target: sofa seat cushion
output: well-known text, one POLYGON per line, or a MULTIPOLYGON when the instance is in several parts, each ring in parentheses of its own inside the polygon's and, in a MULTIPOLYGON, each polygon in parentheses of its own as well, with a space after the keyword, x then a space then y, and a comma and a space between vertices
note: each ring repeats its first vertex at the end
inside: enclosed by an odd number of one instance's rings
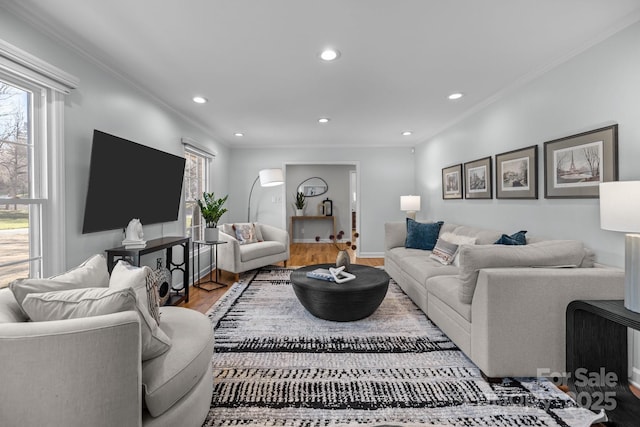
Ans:
POLYGON ((279 254, 286 252, 286 248, 283 243, 276 241, 265 241, 263 242, 259 242, 248 245, 241 246, 240 256, 242 263, 256 259, 279 254))
POLYGON ((430 258, 431 251, 412 249, 397 247, 386 252, 386 256, 395 262, 405 274, 409 276, 419 283, 425 285, 427 278, 443 275, 456 275, 460 272, 457 267, 450 265, 444 265, 437 261, 430 258))
POLYGON ((178 307, 161 307, 162 320, 161 329, 171 338, 172 346, 168 351, 157 357, 146 361, 142 363, 142 380, 145 404, 150 414, 156 418, 167 410, 190 391, 207 371, 213 352, 213 328, 208 318, 202 314, 190 309, 178 307))
POLYGON ((471 305, 460 301, 459 294, 462 282, 458 276, 440 276, 427 281, 427 291, 431 294, 436 297, 464 318, 467 322, 471 323, 471 305))

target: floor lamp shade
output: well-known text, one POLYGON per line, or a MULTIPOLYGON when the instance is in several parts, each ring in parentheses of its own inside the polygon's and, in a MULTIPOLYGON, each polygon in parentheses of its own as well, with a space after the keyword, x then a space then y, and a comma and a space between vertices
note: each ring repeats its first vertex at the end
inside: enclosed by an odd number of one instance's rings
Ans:
POLYGON ((284 178, 282 169, 276 168, 270 169, 263 169, 259 171, 259 175, 255 179, 251 187, 249 195, 248 203, 247 218, 247 222, 250 222, 251 200, 252 195, 255 185, 259 179, 261 187, 271 187, 280 185, 284 184, 284 178))
POLYGON ((260 183, 262 187, 269 187, 276 186, 280 185, 284 183, 284 179, 282 169, 277 168, 275 169, 266 169, 260 170, 259 175, 260 183))
POLYGON ((601 228, 607 230, 631 233, 625 235, 625 308, 640 314, 640 234, 636 234, 640 231, 640 181, 618 181, 614 182, 601 183, 599 191, 600 195, 600 216, 601 228))
POLYGON ((405 196, 401 196, 400 205, 400 209, 407 212, 407 217, 415 220, 416 212, 420 210, 421 206, 421 201, 420 196, 409 195, 405 196))

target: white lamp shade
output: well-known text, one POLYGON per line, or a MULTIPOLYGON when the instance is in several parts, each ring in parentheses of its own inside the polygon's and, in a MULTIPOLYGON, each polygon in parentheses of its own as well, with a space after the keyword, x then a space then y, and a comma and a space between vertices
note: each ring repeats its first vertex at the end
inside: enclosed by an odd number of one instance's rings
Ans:
POLYGON ((400 207, 401 211, 419 211, 421 206, 420 205, 420 196, 407 195, 409 196, 401 196, 400 207))
POLYGON ((616 181, 603 183, 599 184, 600 204, 600 218, 601 228, 607 230, 625 232, 640 232, 640 181, 616 181))
POLYGON ((262 187, 269 187, 276 186, 284 184, 284 179, 282 169, 276 168, 272 169, 264 169, 259 171, 260 183, 262 187))

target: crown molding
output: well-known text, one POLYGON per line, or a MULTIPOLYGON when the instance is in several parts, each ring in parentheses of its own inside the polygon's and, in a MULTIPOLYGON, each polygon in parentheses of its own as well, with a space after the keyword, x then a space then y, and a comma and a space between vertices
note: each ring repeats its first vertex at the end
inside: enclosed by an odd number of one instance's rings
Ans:
POLYGON ((15 1, 10 1, 0 5, 0 9, 4 8, 8 11, 24 21, 35 29, 71 50, 83 59, 98 67, 107 73, 133 87, 156 103, 167 109, 185 121, 203 132, 214 140, 221 143, 222 145, 230 147, 228 143, 217 140, 212 129, 195 119, 180 111, 171 105, 145 86, 138 80, 126 73, 113 67, 108 64, 108 59, 100 56, 94 53, 90 53, 87 48, 80 45, 73 40, 73 36, 69 34, 65 34, 42 17, 36 14, 25 6, 25 5, 15 1))
POLYGON ((77 88, 79 84, 78 78, 19 48, 5 41, 0 39, 0 68, 13 73, 17 73, 21 77, 38 83, 61 92, 67 94, 73 89, 77 88))

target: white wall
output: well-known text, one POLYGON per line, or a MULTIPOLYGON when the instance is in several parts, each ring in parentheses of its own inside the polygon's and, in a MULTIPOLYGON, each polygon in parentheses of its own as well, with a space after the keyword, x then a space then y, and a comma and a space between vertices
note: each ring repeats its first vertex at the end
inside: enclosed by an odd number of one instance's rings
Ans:
MULTIPOLYGON (((624 266, 624 237, 622 233, 601 230, 599 222, 599 199, 544 199, 543 142, 615 123, 619 123, 619 177, 622 181, 640 179, 640 68, 640 24, 635 24, 504 97, 481 111, 417 147, 416 163, 424 166, 415 169, 419 194, 430 201, 425 205, 430 218, 497 229, 510 233, 524 228, 531 235, 581 240, 595 251, 600 262, 620 267, 624 266), (540 162, 538 172, 539 200, 441 200, 441 168, 536 144, 540 147, 540 162)), ((640 366, 640 335, 636 334, 635 367, 640 366)), ((634 381, 640 381, 640 370, 634 370, 634 381)))
MULTIPOLYGON (((283 167, 288 163, 322 163, 341 162, 354 164, 359 163, 361 223, 358 227, 361 236, 359 240, 360 256, 382 256, 384 249, 384 221, 403 220, 405 214, 399 210, 400 196, 415 192, 414 171, 414 157, 411 148, 345 148, 274 148, 270 149, 252 148, 231 150, 229 190, 229 212, 223 220, 227 222, 246 221, 247 200, 251 185, 261 168, 283 167)), ((285 211, 286 191, 291 193, 295 190, 283 187, 261 188, 257 185, 252 198, 252 219, 285 228, 288 216, 285 211), (280 203, 272 203, 273 197, 280 197, 280 203)), ((348 179, 344 185, 348 188, 348 179)))
MULTIPOLYGON (((66 263, 69 267, 77 264, 90 255, 121 244, 122 234, 121 230, 85 234, 81 233, 88 181, 90 155, 93 129, 98 129, 146 145, 179 155, 184 154, 180 137, 190 137, 218 154, 212 174, 213 188, 216 192, 227 192, 228 165, 228 148, 214 142, 199 128, 153 98, 112 73, 90 61, 61 42, 43 34, 2 9, 0 16, 0 38, 80 78, 80 86, 67 97, 65 112, 65 148, 66 212, 66 263)), ((171 235, 184 235, 182 220, 170 223, 144 226, 145 239, 171 235)), ((127 173, 120 170, 114 164, 114 173, 127 173)), ((136 191, 134 182, 132 187, 121 191, 136 191)), ((152 259, 148 264, 156 266, 152 259)), ((140 165, 145 168, 154 165, 140 165)))

